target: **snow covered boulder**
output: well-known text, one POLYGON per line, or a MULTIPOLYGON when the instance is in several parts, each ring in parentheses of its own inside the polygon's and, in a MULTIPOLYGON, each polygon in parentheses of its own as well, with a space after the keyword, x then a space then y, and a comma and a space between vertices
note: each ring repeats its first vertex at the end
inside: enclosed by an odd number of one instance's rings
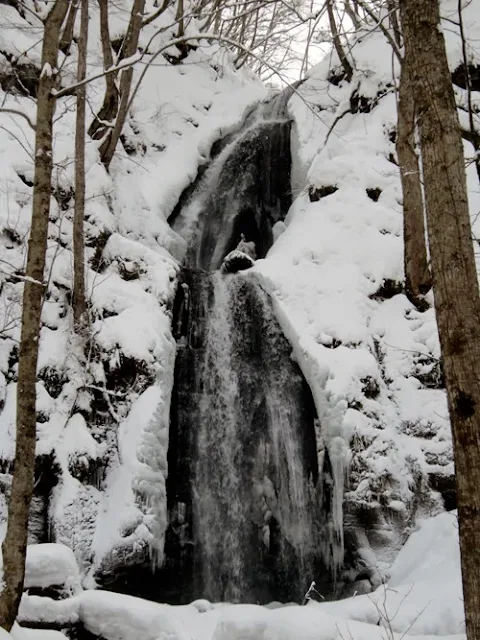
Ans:
POLYGON ((39 595, 47 595, 51 597, 62 597, 80 591, 80 583, 79 570, 72 550, 65 545, 53 543, 29 545, 27 549, 25 583, 25 588, 39 595))
POLYGON ((254 264, 254 260, 248 255, 242 251, 236 249, 228 254, 225 258, 222 264, 221 269, 223 273, 235 273, 239 271, 244 270, 251 268, 254 264))

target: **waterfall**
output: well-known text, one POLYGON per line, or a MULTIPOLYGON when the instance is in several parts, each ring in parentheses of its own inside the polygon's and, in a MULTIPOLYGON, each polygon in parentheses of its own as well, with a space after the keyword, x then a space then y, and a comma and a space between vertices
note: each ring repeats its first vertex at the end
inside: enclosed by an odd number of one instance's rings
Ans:
POLYGON ((233 365, 232 322, 231 300, 227 281, 217 271, 213 281, 213 305, 207 321, 204 357, 199 369, 202 385, 197 414, 198 421, 197 452, 194 470, 194 519, 199 544, 198 561, 202 568, 203 591, 210 599, 239 601, 245 589, 244 561, 246 539, 240 536, 246 516, 245 486, 242 480, 241 460, 242 449, 240 417, 237 413, 240 399, 238 374, 233 365))
POLYGON ((173 229, 186 240, 186 254, 178 256, 188 266, 209 271, 219 269, 226 254, 236 247, 242 234, 255 244, 257 257, 264 257, 273 242, 272 226, 285 218, 291 203, 290 182, 291 159, 290 154, 291 121, 286 113, 287 91, 266 104, 247 114, 235 135, 230 134, 217 145, 210 164, 200 172, 198 178, 181 199, 179 205, 168 219, 173 229))
POLYGON ((236 132, 229 134, 215 146, 210 163, 184 195, 168 220, 185 241, 186 251, 173 313, 174 335, 178 345, 171 407, 167 489, 169 522, 165 542, 165 560, 160 577, 163 599, 173 603, 185 603, 197 598, 237 602, 301 601, 312 580, 331 592, 330 576, 322 556, 322 537, 328 515, 330 489, 325 484, 325 474, 318 467, 316 432, 317 418, 313 398, 273 312, 271 301, 252 269, 228 275, 219 270, 225 257, 242 239, 254 246, 257 257, 264 257, 273 242, 273 225, 284 219, 290 204, 290 120, 286 111, 291 89, 248 113, 236 132))
MULTIPOLYGON (((191 291, 188 327, 179 348, 172 424, 183 443, 175 446, 169 454, 169 484, 177 493, 174 499, 170 490, 171 533, 178 528, 178 513, 187 514, 184 522, 189 530, 190 556, 182 565, 189 572, 190 597, 205 597, 214 601, 267 602, 273 599, 300 600, 311 580, 324 574, 318 537, 321 528, 320 493, 314 425, 315 411, 311 394, 297 366, 290 357, 291 350, 278 325, 268 296, 261 288, 254 273, 222 274, 201 274, 185 274, 191 291)), ((174 536, 174 543, 165 550, 172 556, 182 548, 182 541, 174 536)))

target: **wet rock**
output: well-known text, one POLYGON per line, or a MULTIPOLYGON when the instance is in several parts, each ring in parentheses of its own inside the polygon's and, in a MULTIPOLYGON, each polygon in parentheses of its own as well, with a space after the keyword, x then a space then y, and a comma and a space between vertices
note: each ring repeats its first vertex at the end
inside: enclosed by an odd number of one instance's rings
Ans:
POLYGON ((242 251, 234 250, 227 255, 224 260, 222 264, 221 269, 223 273, 235 273, 239 271, 248 269, 254 266, 254 260, 248 255, 242 251))
POLYGON ((377 202, 382 192, 383 191, 379 188, 367 188, 366 191, 367 195, 372 201, 377 202))
POLYGON ((338 187, 335 185, 327 185, 319 187, 310 186, 308 191, 309 197, 310 202, 315 202, 319 201, 323 198, 333 194, 338 191, 338 187))

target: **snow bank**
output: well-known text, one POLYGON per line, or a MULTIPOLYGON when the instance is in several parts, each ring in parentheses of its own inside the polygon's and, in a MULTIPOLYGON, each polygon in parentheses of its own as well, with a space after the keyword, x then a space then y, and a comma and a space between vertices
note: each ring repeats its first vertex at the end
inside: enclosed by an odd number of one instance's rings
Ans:
POLYGON ((17 625, 13 628, 11 637, 15 640, 64 640, 68 637, 59 631, 51 630, 36 629, 24 628, 20 627, 17 625))

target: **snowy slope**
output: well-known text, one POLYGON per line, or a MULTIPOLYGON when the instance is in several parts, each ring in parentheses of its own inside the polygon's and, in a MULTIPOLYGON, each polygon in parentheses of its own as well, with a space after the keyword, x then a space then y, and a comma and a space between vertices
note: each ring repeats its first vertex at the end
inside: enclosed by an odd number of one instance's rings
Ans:
MULTIPOLYGON (((72 281, 73 156, 74 100, 66 97, 59 102, 55 127, 55 171, 47 261, 48 293, 43 309, 39 359, 37 452, 54 476, 37 499, 34 517, 37 534, 31 541, 43 541, 50 536, 73 549, 83 574, 104 559, 155 556, 161 561, 166 520, 165 486, 169 407, 175 348, 169 325, 178 264, 172 254, 181 242, 165 221, 184 188, 193 180, 200 165, 208 160, 211 144, 240 120, 247 106, 267 96, 267 91, 248 71, 232 72, 226 53, 211 45, 193 51, 181 67, 171 65, 163 58, 149 69, 137 95, 125 134, 125 149, 120 143, 109 175, 98 161, 97 142, 87 142, 86 239, 87 243, 90 331, 85 342, 73 336, 70 304, 72 281)), ((1 214, 0 252, 3 262, 0 316, 0 391, 3 408, 0 420, 0 457, 7 472, 14 449, 16 366, 22 280, 11 275, 24 267, 31 209, 33 168, 31 154, 33 135, 14 115, 0 114, 1 214)), ((1 52, 38 66, 40 51, 35 29, 10 6, 0 5, 0 20, 11 28, 0 30, 1 52)), ((92 6, 89 29, 92 48, 86 74, 93 75, 102 63, 97 10, 92 6)), ((118 2, 111 9, 111 35, 117 37, 126 30, 129 2, 118 2)), ((35 115, 30 97, 1 91, 4 106, 24 111, 33 119, 35 115)), ((104 80, 97 80, 88 87, 89 107, 98 109, 103 98, 104 80)), ((62 63, 65 86, 73 80, 76 66, 76 48, 62 63)), ((167 30, 156 41, 167 42, 174 32, 167 30)), ((153 34, 153 26, 143 34, 143 47, 153 34)), ((170 12, 161 17, 165 25, 175 20, 170 12)), ((5 526, 5 502, 1 494, 2 522, 5 526)), ((142 67, 136 70, 135 82, 141 73, 142 67)), ((10 68, 4 56, 4 69, 10 68)))
MULTIPOLYGON (((296 131, 292 189, 296 198, 286 221, 286 228, 264 261, 258 261, 256 268, 274 299, 284 331, 293 344, 293 352, 313 390, 321 426, 321 437, 332 462, 335 534, 331 543, 331 565, 341 565, 343 558, 341 543, 343 532, 356 539, 361 548, 359 561, 377 580, 417 518, 454 506, 452 445, 445 393, 442 388, 439 345, 431 293, 429 309, 420 313, 402 293, 403 263, 401 188, 392 134, 396 125, 396 89, 400 69, 383 34, 373 32, 354 44, 355 73, 351 83, 328 81, 339 64, 334 54, 315 67, 290 103, 296 131)), ((467 169, 473 229, 478 236, 479 185, 475 169, 470 161, 467 169)), ((450 67, 454 71, 463 60, 458 33, 445 21, 450 67)), ((478 3, 472 2, 462 13, 467 35, 473 40, 478 34, 478 3)), ((443 10, 450 20, 457 14, 457 3, 445 2, 443 10)), ((469 63, 477 63, 473 49, 469 49, 469 63)), ((467 162, 473 152, 465 145, 467 162)), ((474 105, 480 95, 473 91, 474 105)))

